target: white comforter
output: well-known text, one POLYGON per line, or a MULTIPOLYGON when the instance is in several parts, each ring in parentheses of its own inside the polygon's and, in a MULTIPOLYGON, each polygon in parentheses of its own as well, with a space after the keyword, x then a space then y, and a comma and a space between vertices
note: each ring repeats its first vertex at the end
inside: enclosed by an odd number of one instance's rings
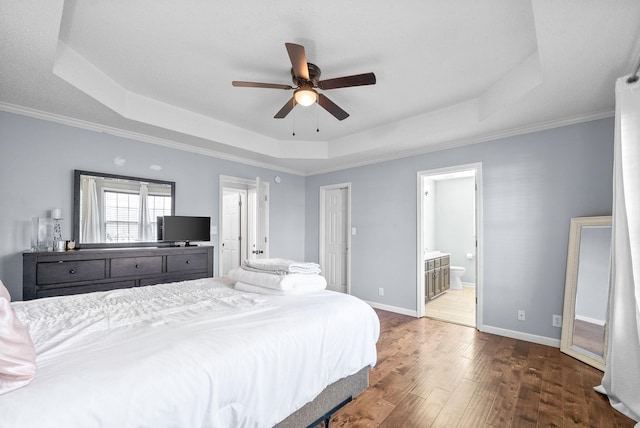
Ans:
POLYGON ((323 290, 304 296, 266 296, 235 291, 220 277, 131 289, 12 303, 17 315, 29 329, 36 347, 38 371, 34 380, 26 387, 0 397, 0 427, 119 427, 271 427, 311 400, 328 385, 376 362, 375 344, 379 334, 379 323, 374 311, 365 303, 351 296, 323 290))

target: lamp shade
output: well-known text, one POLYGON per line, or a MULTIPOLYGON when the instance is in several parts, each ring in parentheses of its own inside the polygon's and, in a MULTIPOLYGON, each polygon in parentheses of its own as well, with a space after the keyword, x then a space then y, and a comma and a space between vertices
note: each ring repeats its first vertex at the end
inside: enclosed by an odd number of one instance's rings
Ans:
POLYGON ((294 97, 297 103, 303 106, 309 106, 315 103, 317 99, 317 94, 316 90, 303 88, 301 89, 297 89, 294 94, 294 97))

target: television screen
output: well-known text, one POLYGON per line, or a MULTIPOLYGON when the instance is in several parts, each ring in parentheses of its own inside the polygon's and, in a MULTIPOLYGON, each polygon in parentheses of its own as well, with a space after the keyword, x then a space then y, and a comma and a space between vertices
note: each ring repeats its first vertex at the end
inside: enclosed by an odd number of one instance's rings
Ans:
POLYGON ((176 216, 165 216, 163 217, 158 217, 158 240, 165 241, 210 241, 210 217, 176 216))

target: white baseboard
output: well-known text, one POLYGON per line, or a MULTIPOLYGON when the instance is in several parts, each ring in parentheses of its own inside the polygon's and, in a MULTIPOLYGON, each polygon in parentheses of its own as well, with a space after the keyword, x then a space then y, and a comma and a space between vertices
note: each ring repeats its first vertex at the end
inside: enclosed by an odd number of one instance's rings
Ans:
POLYGON ((560 346, 560 340, 558 339, 551 338, 532 334, 490 326, 482 325, 477 327, 479 331, 516 339, 530 342, 554 347, 559 348, 560 346))
POLYGON ((417 311, 413 310, 409 310, 405 308, 397 307, 369 301, 364 301, 372 307, 376 309, 379 309, 408 316, 417 317, 417 311))
MULTIPOLYGON (((479 331, 506 337, 559 348, 560 346, 560 341, 561 340, 532 334, 485 325, 480 325, 476 327, 479 331)), ((409 316, 417 317, 417 311, 411 310, 404 308, 387 305, 375 302, 365 301, 369 305, 374 308, 409 316)))
POLYGON ((603 320, 601 320, 585 316, 579 315, 575 315, 575 319, 583 321, 588 323, 597 325, 601 326, 605 326, 606 322, 603 320))
POLYGON ((463 287, 470 287, 475 288, 476 286, 476 284, 475 283, 463 282, 462 283, 463 287))

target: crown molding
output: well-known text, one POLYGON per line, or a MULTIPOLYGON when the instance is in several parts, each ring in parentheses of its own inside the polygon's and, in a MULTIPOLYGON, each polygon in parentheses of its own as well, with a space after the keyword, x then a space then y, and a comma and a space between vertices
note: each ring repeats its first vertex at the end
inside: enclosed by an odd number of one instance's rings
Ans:
POLYGON ((563 127, 611 117, 615 115, 615 110, 606 110, 598 112, 568 117, 556 120, 543 122, 536 124, 479 136, 452 140, 440 143, 432 144, 413 150, 409 150, 398 152, 388 155, 380 156, 359 162, 354 162, 337 167, 308 172, 304 175, 309 176, 317 175, 394 160, 420 155, 463 146, 491 141, 563 127))
POLYGON ((419 148, 376 157, 361 161, 351 162, 334 167, 313 171, 303 171, 284 167, 274 164, 257 161, 212 150, 193 146, 175 141, 169 140, 98 124, 52 113, 15 105, 8 103, 0 102, 0 111, 4 111, 92 131, 106 133, 116 136, 153 144, 230 161, 300 176, 312 176, 404 158, 474 144, 517 136, 607 118, 615 116, 614 110, 608 110, 563 118, 555 120, 474 137, 457 139, 425 146, 419 148))
POLYGON ((39 110, 33 109, 4 102, 0 102, 0 111, 17 114, 60 124, 92 131, 105 133, 116 136, 175 149, 208 156, 253 166, 301 176, 305 175, 303 171, 287 168, 273 164, 257 161, 212 150, 194 146, 172 140, 156 137, 90 122, 39 110))

